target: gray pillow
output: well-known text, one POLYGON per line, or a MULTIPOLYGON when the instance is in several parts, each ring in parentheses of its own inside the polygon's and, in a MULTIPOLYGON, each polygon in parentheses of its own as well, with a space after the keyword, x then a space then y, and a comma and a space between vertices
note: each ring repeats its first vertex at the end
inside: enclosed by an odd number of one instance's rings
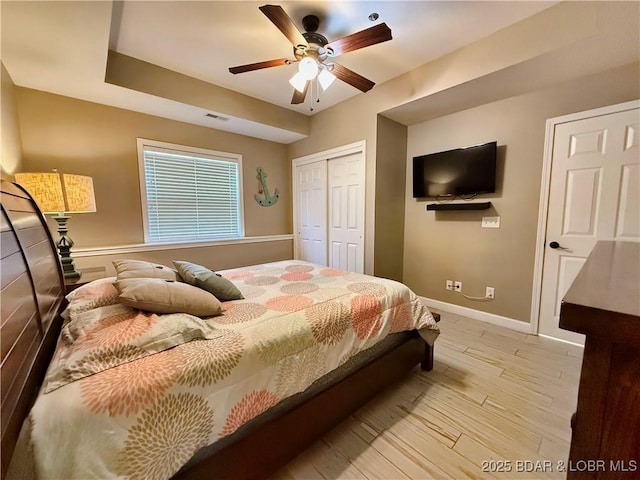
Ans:
POLYGON ((212 293, 217 298, 222 301, 239 300, 244 298, 239 290, 232 282, 216 273, 203 266, 185 261, 173 261, 174 265, 183 281, 212 293))

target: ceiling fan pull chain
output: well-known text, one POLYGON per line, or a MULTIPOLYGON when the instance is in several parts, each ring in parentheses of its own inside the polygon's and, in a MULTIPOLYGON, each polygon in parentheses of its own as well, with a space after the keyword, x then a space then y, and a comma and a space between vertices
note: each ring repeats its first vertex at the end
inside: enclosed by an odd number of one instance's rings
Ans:
MULTIPOLYGON (((314 91, 315 79, 310 81, 311 86, 310 105, 310 111, 312 112, 314 110, 313 105, 314 91)), ((317 84, 315 89, 317 93, 317 84)))

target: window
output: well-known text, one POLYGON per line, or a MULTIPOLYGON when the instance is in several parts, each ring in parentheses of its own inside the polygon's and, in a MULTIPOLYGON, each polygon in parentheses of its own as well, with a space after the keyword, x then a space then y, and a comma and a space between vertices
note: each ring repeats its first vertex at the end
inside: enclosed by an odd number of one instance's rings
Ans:
POLYGON ((196 148, 138 139, 138 150, 145 242, 171 242, 228 239, 243 237, 241 177, 241 156, 196 148))

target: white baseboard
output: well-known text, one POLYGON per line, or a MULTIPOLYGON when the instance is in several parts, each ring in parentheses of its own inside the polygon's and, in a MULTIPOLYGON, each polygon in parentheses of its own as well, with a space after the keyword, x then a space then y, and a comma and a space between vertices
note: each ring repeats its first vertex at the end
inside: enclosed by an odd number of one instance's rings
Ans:
POLYGON ((538 336, 548 339, 557 341, 579 347, 584 349, 584 344, 578 343, 571 341, 546 335, 544 334, 538 334, 538 336))
POLYGON ((527 323, 510 318, 481 311, 424 297, 419 297, 428 307, 467 317, 473 319, 525 333, 531 334, 531 325, 527 323))

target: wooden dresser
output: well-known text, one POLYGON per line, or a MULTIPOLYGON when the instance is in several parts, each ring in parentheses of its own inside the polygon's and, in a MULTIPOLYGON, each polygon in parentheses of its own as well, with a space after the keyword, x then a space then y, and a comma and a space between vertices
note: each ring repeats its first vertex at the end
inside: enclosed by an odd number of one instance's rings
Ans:
POLYGON ((579 388, 577 409, 574 419, 567 479, 625 479, 640 478, 640 243, 628 242, 601 241, 597 244, 563 300, 559 327, 586 335, 584 355, 579 388))

